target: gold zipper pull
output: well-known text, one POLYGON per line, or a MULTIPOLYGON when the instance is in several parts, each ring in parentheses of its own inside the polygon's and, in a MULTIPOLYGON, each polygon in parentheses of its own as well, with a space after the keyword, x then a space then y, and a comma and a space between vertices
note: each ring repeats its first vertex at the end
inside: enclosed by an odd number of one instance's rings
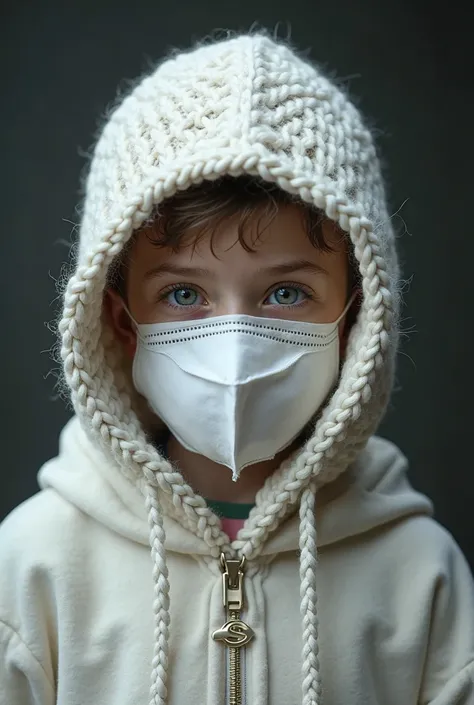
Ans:
POLYGON ((228 648, 228 679, 229 705, 242 705, 243 699, 243 690, 241 664, 241 647, 245 646, 254 638, 254 632, 247 624, 240 619, 240 613, 244 604, 243 582, 246 560, 244 556, 240 561, 228 559, 221 553, 220 561, 223 584, 223 605, 226 611, 228 621, 219 629, 213 632, 212 638, 225 644, 228 648))
POLYGON ((240 613, 243 608, 244 603, 243 580, 246 561, 245 556, 240 560, 230 560, 226 559, 225 555, 221 554, 220 561, 222 573, 223 589, 223 605, 227 613, 228 621, 219 629, 213 632, 212 637, 214 640, 224 642, 228 647, 239 648, 248 644, 254 636, 253 630, 244 622, 240 618, 240 613))
POLYGON ((243 580, 246 560, 244 556, 241 560, 227 560, 222 553, 220 559, 221 564, 223 585, 223 605, 229 612, 242 610, 244 601, 243 592, 243 580))

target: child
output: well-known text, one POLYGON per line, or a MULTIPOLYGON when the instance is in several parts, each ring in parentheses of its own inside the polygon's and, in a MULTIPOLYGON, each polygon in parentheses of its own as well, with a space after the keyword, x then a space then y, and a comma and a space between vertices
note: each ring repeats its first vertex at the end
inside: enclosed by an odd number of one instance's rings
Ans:
POLYGON ((59 456, 40 470, 41 492, 11 514, 0 529, 0 705, 226 705, 449 705, 474 703, 474 589, 467 564, 453 540, 431 517, 431 502, 413 490, 406 479, 406 461, 394 445, 373 436, 389 399, 397 343, 398 265, 375 147, 357 111, 342 92, 289 48, 261 34, 235 37, 174 56, 139 84, 112 115, 97 144, 88 178, 76 266, 65 291, 60 331, 64 373, 76 414, 61 436, 59 456))

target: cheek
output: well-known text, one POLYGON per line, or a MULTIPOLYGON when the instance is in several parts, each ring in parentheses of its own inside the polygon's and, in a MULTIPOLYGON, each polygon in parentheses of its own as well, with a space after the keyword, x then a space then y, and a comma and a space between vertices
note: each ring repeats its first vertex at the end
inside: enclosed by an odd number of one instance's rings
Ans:
POLYGON ((134 357, 136 352, 137 344, 136 340, 136 336, 134 333, 134 339, 127 340, 124 344, 123 347, 126 355, 128 359, 133 360, 134 357))
POLYGON ((135 319, 139 322, 144 324, 158 322, 157 317, 159 316, 160 308, 158 301, 159 288, 151 284, 147 285, 141 282, 134 286, 130 286, 128 294, 129 307, 132 312, 135 319))
POLYGON ((105 294, 103 310, 104 321, 112 328, 115 339, 115 344, 121 347, 125 355, 129 359, 133 359, 137 345, 137 339, 135 329, 125 308, 121 296, 116 292, 109 290, 105 294))

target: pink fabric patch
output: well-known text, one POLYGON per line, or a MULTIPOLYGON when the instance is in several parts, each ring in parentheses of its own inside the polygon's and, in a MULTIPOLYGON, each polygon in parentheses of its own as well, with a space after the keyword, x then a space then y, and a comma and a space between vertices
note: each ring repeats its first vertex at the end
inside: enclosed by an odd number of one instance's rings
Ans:
POLYGON ((223 530, 229 537, 231 541, 235 540, 238 532, 245 522, 245 519, 233 519, 222 517, 221 522, 223 530))

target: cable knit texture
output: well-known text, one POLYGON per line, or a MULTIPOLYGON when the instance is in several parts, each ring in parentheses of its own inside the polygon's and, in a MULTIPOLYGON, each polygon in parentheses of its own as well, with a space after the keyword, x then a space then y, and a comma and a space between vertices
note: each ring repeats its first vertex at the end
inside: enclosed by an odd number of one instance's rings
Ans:
POLYGON ((75 409, 85 429, 126 476, 141 487, 148 508, 154 584, 155 645, 150 703, 164 705, 167 699, 169 612, 169 588, 164 547, 163 513, 170 513, 208 544, 212 557, 221 553, 257 558, 271 532, 300 502, 301 606, 303 625, 303 705, 320 704, 316 583, 316 535, 313 500, 318 487, 336 478, 359 453, 381 419, 390 393, 396 340, 398 266, 380 171, 373 141, 359 114, 342 91, 286 46, 261 35, 238 37, 200 47, 167 60, 137 86, 112 114, 97 142, 88 178, 76 268, 66 287, 60 331, 65 376, 75 409), (352 330, 338 387, 314 426, 314 433, 303 449, 276 472, 260 491, 250 517, 231 546, 221 528, 219 520, 147 439, 137 398, 118 345, 101 318, 102 297, 108 269, 131 236, 161 201, 192 185, 226 175, 258 176, 324 211, 349 235, 362 276, 363 297, 360 313, 352 330))

